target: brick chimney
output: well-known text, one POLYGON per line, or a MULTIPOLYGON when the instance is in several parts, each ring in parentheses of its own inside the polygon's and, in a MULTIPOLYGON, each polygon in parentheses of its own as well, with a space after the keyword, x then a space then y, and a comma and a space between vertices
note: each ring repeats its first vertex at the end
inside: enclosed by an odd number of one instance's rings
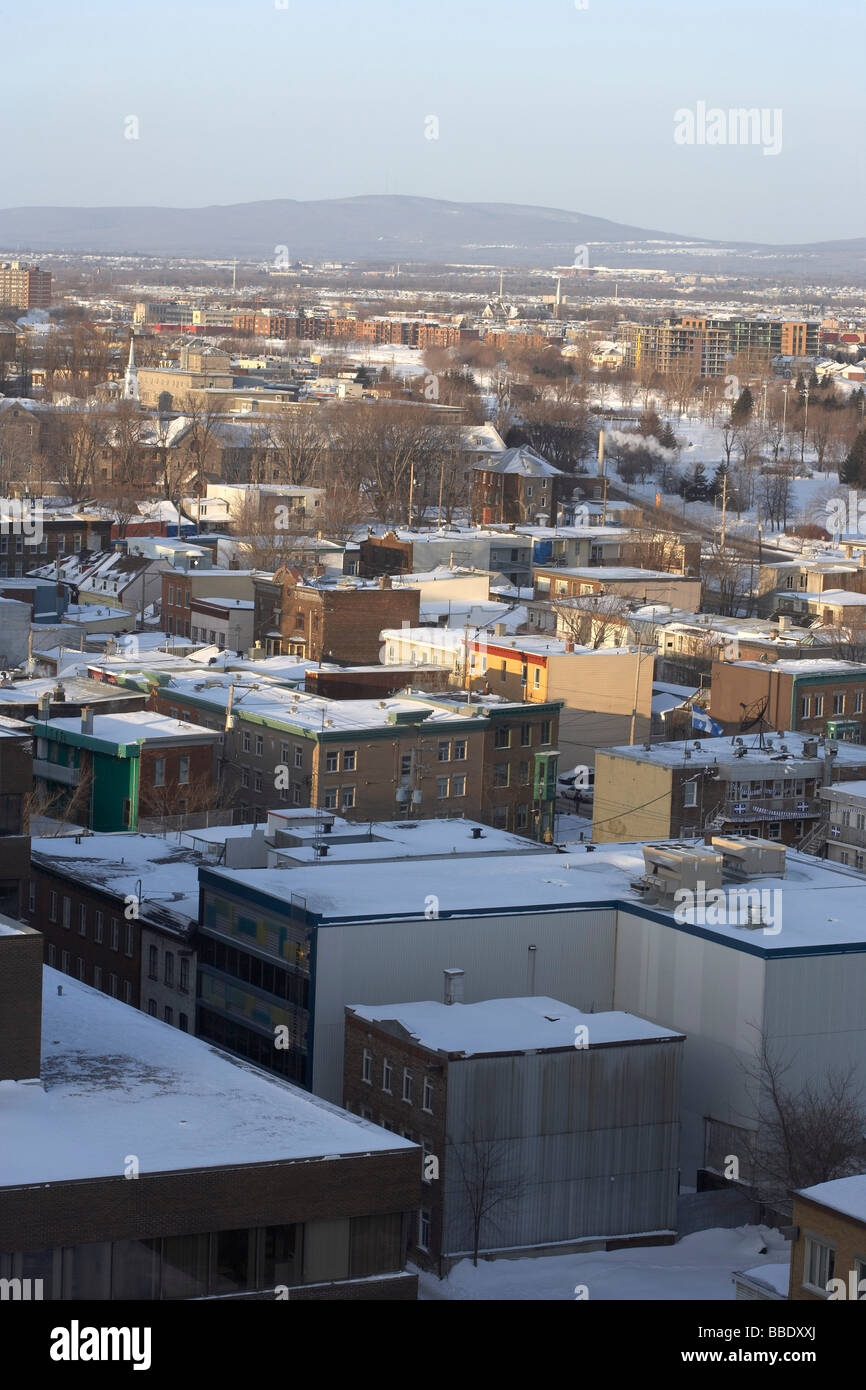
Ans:
POLYGON ((0 915, 0 1081, 38 1079, 40 1075, 42 1011, 43 939, 41 934, 13 919, 0 915))

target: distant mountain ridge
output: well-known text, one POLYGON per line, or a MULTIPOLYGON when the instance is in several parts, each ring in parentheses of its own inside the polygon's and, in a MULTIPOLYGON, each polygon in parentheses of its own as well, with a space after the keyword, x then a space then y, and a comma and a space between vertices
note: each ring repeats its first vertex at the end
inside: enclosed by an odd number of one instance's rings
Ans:
POLYGON ((644 228, 567 210, 506 203, 461 202, 397 195, 306 201, 284 199, 194 208, 146 207, 25 207, 0 209, 0 247, 5 254, 60 251, 164 257, 272 259, 282 247, 291 259, 325 259, 542 266, 573 265, 577 248, 588 247, 588 263, 628 267, 639 266, 774 274, 784 272, 866 275, 866 239, 785 246, 722 242, 644 228))

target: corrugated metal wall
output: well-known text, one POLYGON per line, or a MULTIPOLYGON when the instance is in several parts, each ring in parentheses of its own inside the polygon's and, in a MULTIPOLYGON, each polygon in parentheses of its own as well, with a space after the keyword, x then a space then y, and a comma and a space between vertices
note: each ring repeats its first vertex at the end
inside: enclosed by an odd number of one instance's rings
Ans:
POLYGON ((498 1194, 511 1193, 510 1199, 491 1213, 482 1230, 482 1248, 495 1249, 675 1228, 679 1134, 678 1121, 682 1042, 668 1042, 499 1058, 481 1058, 449 1063, 448 1138, 443 1174, 446 1185, 445 1251, 454 1253, 472 1248, 471 1204, 467 1187, 477 1184, 479 1168, 492 1157, 491 1183, 498 1194))

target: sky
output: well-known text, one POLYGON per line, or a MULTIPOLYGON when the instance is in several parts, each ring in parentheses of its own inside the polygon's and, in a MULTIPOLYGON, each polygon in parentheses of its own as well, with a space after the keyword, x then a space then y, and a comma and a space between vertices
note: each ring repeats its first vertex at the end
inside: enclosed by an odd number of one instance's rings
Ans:
POLYGON ((863 144, 858 104, 866 23, 864 0, 843 0, 826 10, 804 0, 660 0, 207 0, 45 0, 36 8, 0 1, 3 65, 0 118, 4 133, 0 205, 134 205, 195 206, 276 198, 318 199, 385 193, 563 208, 668 232, 712 238, 791 243, 861 236, 866 208, 863 144), (742 141, 726 114, 737 107, 765 111, 765 131, 752 143, 742 141), (727 143, 700 141, 699 102, 727 143))

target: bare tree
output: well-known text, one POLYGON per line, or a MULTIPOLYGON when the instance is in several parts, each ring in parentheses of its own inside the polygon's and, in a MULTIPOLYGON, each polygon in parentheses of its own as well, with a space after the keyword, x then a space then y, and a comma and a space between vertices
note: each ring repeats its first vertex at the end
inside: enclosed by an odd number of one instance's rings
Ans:
POLYGON ((754 1061, 743 1066, 758 1118, 758 1130, 751 1157, 754 1186, 764 1200, 783 1209, 790 1209, 790 1194, 795 1190, 862 1172, 864 1160, 866 1121, 862 1087, 856 1083, 854 1066, 847 1069, 827 1068, 820 1076, 792 1083, 793 1061, 783 1057, 762 1032, 754 1061))
POLYGON ((629 609, 627 601, 619 594, 598 594, 569 598, 553 598, 557 635, 578 645, 595 649, 620 643, 625 639, 629 609))
POLYGON ((466 1203, 474 1266, 477 1266, 482 1241, 488 1231, 494 1233, 501 1229, 494 1214, 519 1201, 526 1191, 526 1182, 522 1175, 509 1172, 509 1149, 504 1141, 477 1135, 474 1130, 465 1142, 452 1144, 449 1148, 449 1157, 453 1161, 459 1176, 466 1203))

